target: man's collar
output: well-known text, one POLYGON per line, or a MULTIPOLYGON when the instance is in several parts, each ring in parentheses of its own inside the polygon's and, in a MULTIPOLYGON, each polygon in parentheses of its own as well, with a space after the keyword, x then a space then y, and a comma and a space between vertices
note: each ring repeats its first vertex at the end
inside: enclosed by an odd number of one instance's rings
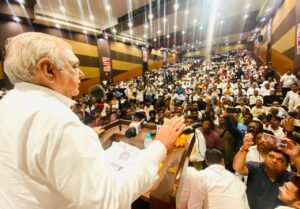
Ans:
POLYGON ((30 83, 26 82, 18 82, 20 83, 16 83, 14 88, 23 91, 35 91, 37 94, 49 96, 53 96, 61 102, 67 106, 70 107, 75 104, 75 101, 59 93, 58 92, 46 87, 30 83))

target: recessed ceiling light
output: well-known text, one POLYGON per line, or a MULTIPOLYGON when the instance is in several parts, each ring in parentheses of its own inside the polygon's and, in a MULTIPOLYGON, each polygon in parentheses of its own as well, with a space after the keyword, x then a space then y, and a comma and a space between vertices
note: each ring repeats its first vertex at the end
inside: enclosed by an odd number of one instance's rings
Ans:
POLYGON ((174 6, 174 10, 177 10, 179 8, 179 4, 175 4, 174 6))
POLYGON ((139 45, 138 41, 137 43, 136 41, 136 45, 139 45))
POLYGON ((186 45, 186 42, 184 42, 184 45, 186 45))
POLYGON ((15 16, 13 16, 13 20, 17 22, 20 22, 21 20, 19 17, 15 16))
POLYGON ((146 29, 148 29, 148 24, 145 24, 144 27, 146 29))
POLYGON ((123 37, 122 41, 125 42, 125 39, 123 37))
POLYGON ((185 15, 188 15, 189 14, 189 10, 185 10, 185 15))
POLYGON ((161 34, 161 30, 158 30, 157 33, 160 34, 161 34))
POLYGON ((242 42, 240 41, 236 42, 239 44, 242 42))
POLYGON ((155 42, 158 40, 155 38, 152 40, 155 42))
POLYGON ((267 12, 269 12, 273 10, 271 8, 267 8, 266 11, 267 12))
POLYGON ((128 26, 131 27, 133 26, 132 22, 128 22, 128 26))
POLYGON ((109 36, 105 35, 105 39, 108 39, 108 37, 109 36))
POLYGON ((246 13, 246 15, 244 15, 244 19, 247 19, 249 17, 246 13))
POLYGON ((56 28, 60 28, 60 25, 56 23, 56 25, 55 23, 56 28))
POLYGON ((147 35, 145 34, 142 36, 145 38, 147 38, 147 35))
POLYGON ((115 28, 113 28, 112 31, 112 33, 116 34, 115 33, 117 32, 115 28))
POLYGON ((166 37, 169 39, 170 37, 169 33, 166 37))
POLYGON ((82 31, 84 32, 82 33, 87 34, 87 31, 85 30, 82 31))
POLYGON ((167 22, 167 18, 165 16, 163 19, 164 24, 165 23, 167 22))
POLYGON ((243 33, 241 33, 240 36, 243 36, 243 33))
POLYGON ((203 28, 203 26, 200 26, 199 29, 202 30, 203 28))
POLYGON ((93 20, 94 20, 94 16, 92 15, 90 15, 90 19, 93 20))
POLYGON ((148 16, 149 19, 153 19, 154 16, 151 12, 148 16))
POLYGON ((18 0, 16 1, 20 4, 25 4, 25 0, 18 0))
POLYGON ((179 27, 176 25, 174 25, 173 28, 176 29, 179 27))
POLYGON ((183 34, 187 33, 183 30, 182 33, 183 34))
POLYGON ((226 43, 226 45, 229 45, 229 43, 226 43))
POLYGON ((60 6, 60 10, 63 12, 65 12, 65 10, 64 6, 60 6))
POLYGON ((194 18, 193 23, 196 23, 197 21, 197 19, 195 19, 194 18))
POLYGON ((130 30, 130 34, 132 35, 133 34, 133 30, 130 30))
POLYGON ((111 9, 110 5, 106 5, 105 8, 107 11, 110 11, 111 9))
POLYGON ((250 6, 250 4, 248 4, 244 7, 249 8, 250 6))

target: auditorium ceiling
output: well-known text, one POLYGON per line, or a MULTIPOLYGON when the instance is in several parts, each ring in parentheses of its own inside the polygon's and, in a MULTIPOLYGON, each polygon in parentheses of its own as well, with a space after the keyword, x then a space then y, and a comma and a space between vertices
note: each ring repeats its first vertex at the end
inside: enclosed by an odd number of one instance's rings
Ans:
POLYGON ((254 40, 262 25, 267 23, 268 18, 282 0, 153 0, 44 0, 35 0, 34 13, 33 23, 69 30, 76 31, 135 44, 150 45, 156 48, 171 48, 178 51, 200 48, 208 44, 225 44, 247 42, 254 40))

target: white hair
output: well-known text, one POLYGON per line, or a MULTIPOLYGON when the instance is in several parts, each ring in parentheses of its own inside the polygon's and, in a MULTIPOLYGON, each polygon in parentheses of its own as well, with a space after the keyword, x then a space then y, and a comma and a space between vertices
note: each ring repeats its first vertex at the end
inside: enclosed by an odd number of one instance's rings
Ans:
POLYGON ((36 66, 39 60, 43 58, 49 58, 54 65, 59 69, 62 69, 65 64, 62 52, 63 52, 65 48, 71 48, 70 45, 65 42, 61 39, 56 37, 41 33, 33 32, 26 32, 28 33, 23 33, 14 37, 7 39, 5 47, 4 71, 8 77, 12 84, 20 82, 30 82, 36 74, 36 66))

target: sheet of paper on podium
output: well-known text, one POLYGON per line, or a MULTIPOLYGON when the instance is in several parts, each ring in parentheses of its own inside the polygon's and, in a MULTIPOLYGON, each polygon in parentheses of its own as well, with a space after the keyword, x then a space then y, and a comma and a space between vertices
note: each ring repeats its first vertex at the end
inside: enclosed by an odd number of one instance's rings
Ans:
POLYGON ((105 152, 105 157, 107 162, 109 162, 109 164, 111 167, 111 169, 118 171, 122 169, 130 160, 135 158, 140 154, 141 150, 127 143, 121 141, 119 142, 113 142, 111 146, 105 152))

